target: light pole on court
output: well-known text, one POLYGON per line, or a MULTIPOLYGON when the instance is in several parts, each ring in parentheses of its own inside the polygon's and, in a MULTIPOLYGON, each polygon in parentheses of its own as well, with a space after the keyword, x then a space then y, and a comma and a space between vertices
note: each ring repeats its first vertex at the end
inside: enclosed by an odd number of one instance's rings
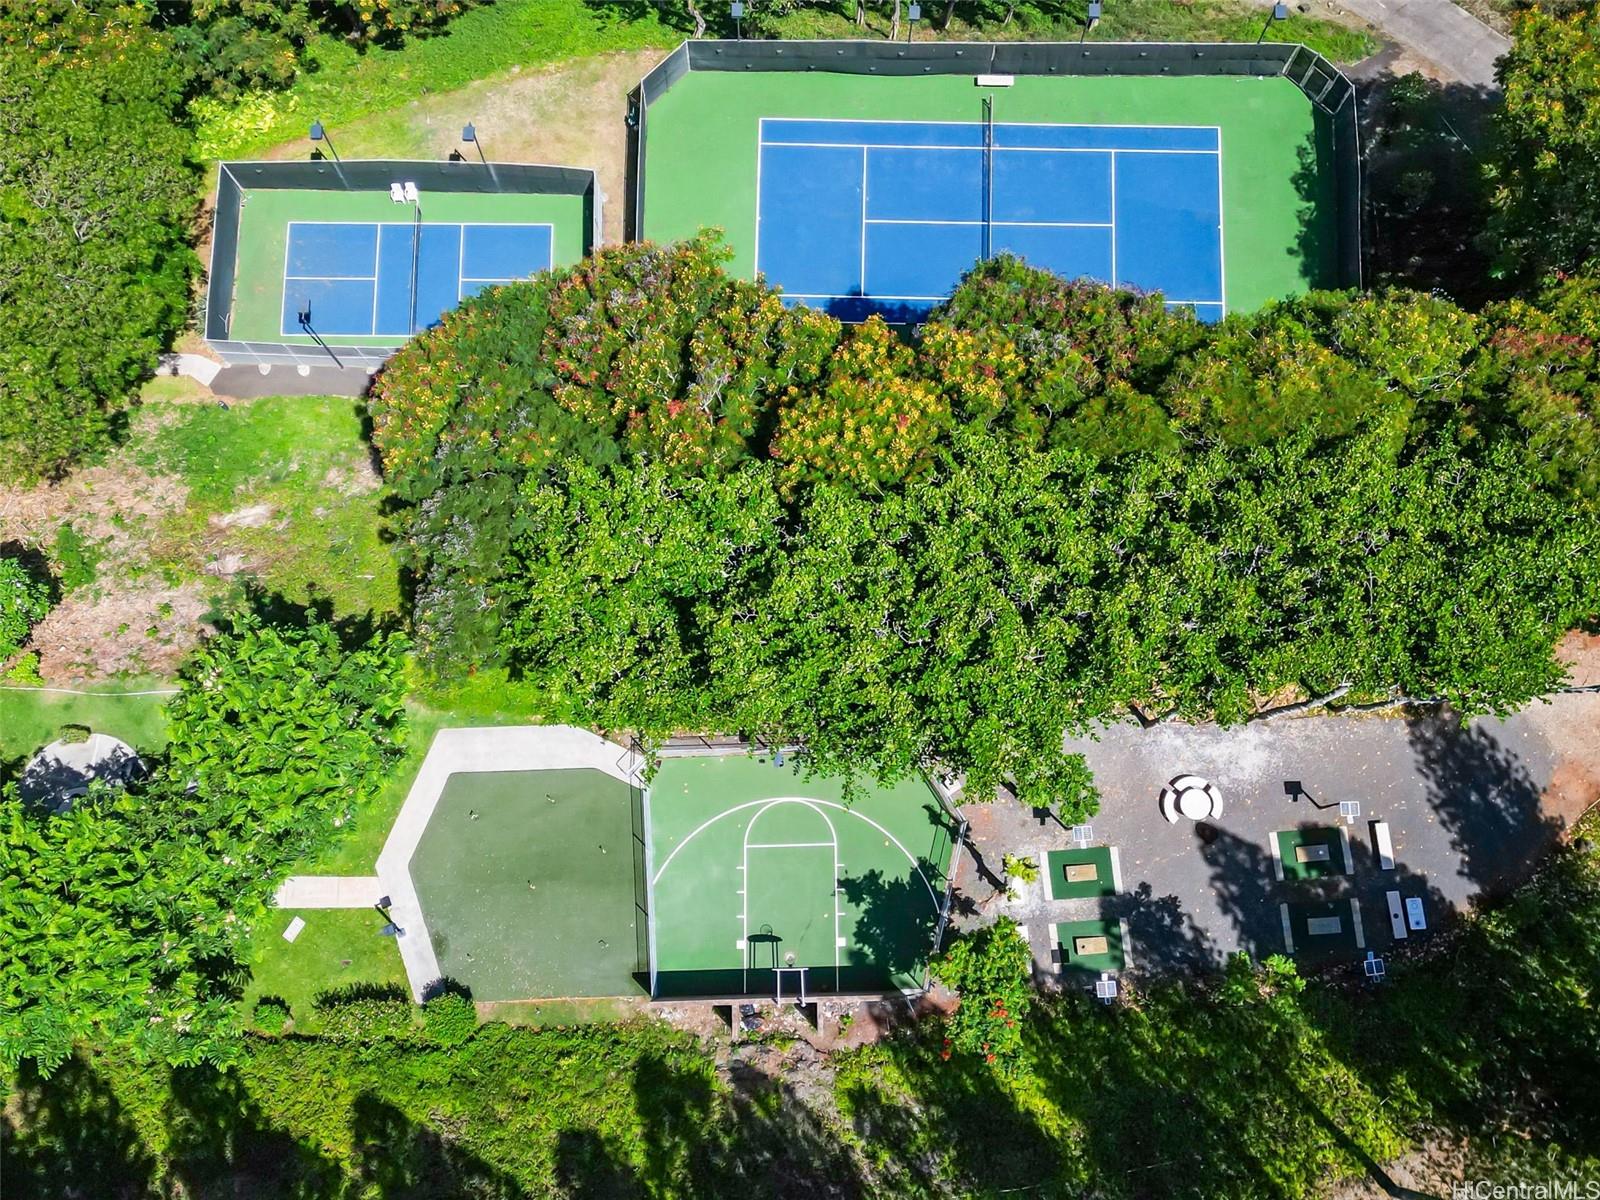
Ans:
POLYGON ((908 7, 907 14, 908 21, 907 28, 907 40, 908 46, 912 42, 915 24, 921 17, 921 4, 912 2, 908 7))
POLYGON ((1261 44, 1266 34, 1274 22, 1286 20, 1289 15, 1287 4, 1279 1, 1273 7, 1257 39, 1257 45, 1261 44))
POLYGON ((742 19, 745 7, 742 0, 732 0, 730 7, 730 14, 735 22, 736 28, 736 38, 742 40, 742 19))
POLYGON ((1087 12, 1080 38, 1080 45, 1084 42, 1088 33, 1097 27, 1102 15, 1102 5, 1101 0, 1091 0, 1087 7, 1087 12))

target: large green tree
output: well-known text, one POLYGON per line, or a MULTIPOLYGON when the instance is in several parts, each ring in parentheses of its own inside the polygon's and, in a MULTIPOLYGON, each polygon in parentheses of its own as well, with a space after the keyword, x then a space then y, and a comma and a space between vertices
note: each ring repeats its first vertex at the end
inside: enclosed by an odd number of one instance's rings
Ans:
POLYGON ((117 21, 67 44, 0 43, 0 311, 0 479, 28 479, 57 473, 74 459, 107 443, 136 383, 148 373, 185 319, 196 260, 188 242, 196 202, 195 177, 181 105, 185 77, 166 40, 135 21, 117 21))
POLYGON ((333 628, 322 624, 276 627, 248 618, 204 644, 182 673, 183 689, 169 709, 171 748, 146 781, 124 790, 95 789, 59 814, 26 804, 12 791, 0 801, 0 964, 0 1068, 30 1057, 47 1071, 65 1059, 75 1039, 93 1034, 131 1041, 142 1053, 178 1062, 227 1061, 236 1053, 240 1018, 234 1001, 242 948, 291 862, 331 838, 378 786, 398 753, 404 725, 401 644, 392 634, 347 647, 333 628))
POLYGON ((1576 269, 1600 255, 1600 6, 1589 4, 1565 15, 1536 5, 1518 14, 1512 47, 1498 67, 1504 97, 1496 119, 1495 147, 1489 162, 1492 212, 1489 235, 1496 253, 1495 265, 1502 274, 1530 282, 1550 272, 1576 269))

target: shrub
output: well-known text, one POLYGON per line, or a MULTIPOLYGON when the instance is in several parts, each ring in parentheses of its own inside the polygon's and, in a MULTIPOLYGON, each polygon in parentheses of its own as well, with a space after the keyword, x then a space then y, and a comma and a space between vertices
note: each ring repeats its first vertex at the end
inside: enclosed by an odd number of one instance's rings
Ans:
POLYGON ((367 984, 357 984, 319 994, 314 1001, 322 1036, 342 1041, 365 1042, 414 1039, 418 1033, 414 1006, 406 993, 398 987, 367 984))
POLYGON ((442 1046, 455 1046, 469 1039, 477 1028, 477 1016, 475 1007, 470 998, 458 991, 447 991, 428 1000, 423 1006, 422 1013, 424 1031, 428 1039, 442 1046))
POLYGON ((286 1000, 276 996, 266 995, 258 999, 253 1008, 253 1020, 259 1029, 267 1034, 276 1035, 283 1033, 291 1017, 290 1008, 286 1000))
POLYGON ((81 724, 63 724, 58 731, 58 740, 67 744, 79 744, 87 742, 92 735, 91 727, 81 724))
POLYGON ((7 683, 23 686, 41 686, 45 683, 39 669, 40 657, 37 651, 29 651, 16 657, 0 678, 7 683))
POLYGON ((1057 790, 1052 806, 1059 820, 1065 825, 1077 824, 1085 821, 1099 810, 1101 796, 1095 783, 1093 773, 1084 754, 1066 754, 1055 776, 1057 790))
POLYGON ((0 661, 4 661, 21 649, 35 625, 48 613, 50 605, 50 589, 48 583, 35 577, 18 558, 0 554, 0 661))
POLYGON ((1002 916, 996 923, 960 938, 933 963, 932 970, 939 981, 959 994, 960 1003, 948 1021, 942 1054, 947 1060, 954 1052, 979 1056, 1006 1075, 1018 1071, 1023 1051, 1021 1024, 1032 1004, 1032 952, 1014 920, 1002 916))

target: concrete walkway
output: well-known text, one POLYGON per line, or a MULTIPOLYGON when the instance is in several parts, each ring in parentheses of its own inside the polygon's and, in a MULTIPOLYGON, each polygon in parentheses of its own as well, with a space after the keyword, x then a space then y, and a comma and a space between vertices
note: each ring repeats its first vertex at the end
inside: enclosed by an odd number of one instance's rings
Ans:
POLYGON ((281 909, 351 909, 375 907, 384 896, 381 880, 376 876, 307 876, 290 876, 280 887, 275 896, 276 906, 281 909))
POLYGON ((1446 80, 1496 90, 1495 62, 1510 49, 1510 40, 1448 0, 1340 0, 1340 6, 1371 23, 1385 36, 1437 67, 1446 80))

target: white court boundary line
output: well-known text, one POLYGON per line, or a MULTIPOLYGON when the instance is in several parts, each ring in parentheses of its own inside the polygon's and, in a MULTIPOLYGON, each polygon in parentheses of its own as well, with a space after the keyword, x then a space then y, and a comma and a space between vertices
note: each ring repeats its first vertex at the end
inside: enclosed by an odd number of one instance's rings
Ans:
POLYGON ((808 797, 769 797, 743 802, 716 814, 704 821, 681 840, 664 859, 651 878, 650 883, 653 889, 679 852, 702 833, 717 822, 745 809, 787 800, 830 808, 855 817, 871 826, 891 842, 910 862, 916 874, 923 882, 936 909, 940 906, 938 895, 923 873, 919 862, 893 833, 871 818, 837 802, 808 797))
MULTIPOLYGON (((385 227, 410 228, 412 222, 396 221, 317 220, 291 220, 285 222, 284 261, 280 297, 280 336, 303 336, 306 330, 286 328, 284 307, 290 282, 322 282, 329 281, 370 282, 373 286, 370 332, 347 332, 327 335, 341 337, 386 337, 411 336, 393 332, 379 332, 377 317, 381 292, 378 286, 383 239, 382 232, 385 227), (289 273, 290 249, 295 226, 359 226, 375 228, 375 244, 373 274, 369 276, 298 275, 289 273)), ((543 230, 546 234, 546 265, 538 270, 551 270, 555 261, 555 228, 552 222, 498 221, 424 221, 422 228, 458 228, 456 304, 464 300, 463 285, 467 283, 487 283, 499 285, 514 282, 529 276, 483 278, 462 275, 466 228, 510 228, 543 230)))
POLYGON ((741 937, 736 948, 741 954, 742 985, 745 992, 749 992, 750 955, 749 863, 751 849, 763 850, 829 848, 832 852, 833 957, 834 991, 839 988, 840 952, 843 941, 840 931, 842 915, 839 904, 841 862, 839 856, 838 834, 832 820, 815 801, 797 798, 775 798, 764 803, 745 828, 742 847, 739 886, 741 898, 741 937), (752 844, 749 839, 760 819, 773 808, 786 804, 797 804, 809 809, 822 818, 830 833, 830 842, 752 844))
MULTIPOLYGON (((872 225, 982 226, 986 222, 868 218, 868 166, 871 150, 951 150, 984 153, 984 146, 946 146, 872 142, 768 141, 765 130, 767 122, 821 125, 908 125, 981 127, 984 122, 932 119, 762 117, 758 118, 755 202, 754 274, 763 275, 761 263, 762 194, 761 183, 764 152, 769 147, 860 149, 862 153, 860 253, 858 292, 853 294, 803 293, 784 290, 784 297, 805 300, 880 302, 940 302, 948 296, 917 296, 880 294, 867 292, 867 228, 872 225)), ((1219 319, 1227 314, 1225 219, 1222 173, 1222 131, 1219 125, 1162 125, 1115 123, 1005 121, 996 126, 1032 128, 1211 131, 1216 137, 1216 148, 1061 147, 995 146, 993 152, 1099 154, 1109 158, 1111 222, 988 222, 990 228, 1108 228, 1110 243, 1110 279, 1102 281, 1114 289, 1123 285, 1117 277, 1116 174, 1118 154, 1187 155, 1214 156, 1217 160, 1217 237, 1219 294, 1216 299, 1162 298, 1168 308, 1191 307, 1198 317, 1200 309, 1220 308, 1219 319)))

